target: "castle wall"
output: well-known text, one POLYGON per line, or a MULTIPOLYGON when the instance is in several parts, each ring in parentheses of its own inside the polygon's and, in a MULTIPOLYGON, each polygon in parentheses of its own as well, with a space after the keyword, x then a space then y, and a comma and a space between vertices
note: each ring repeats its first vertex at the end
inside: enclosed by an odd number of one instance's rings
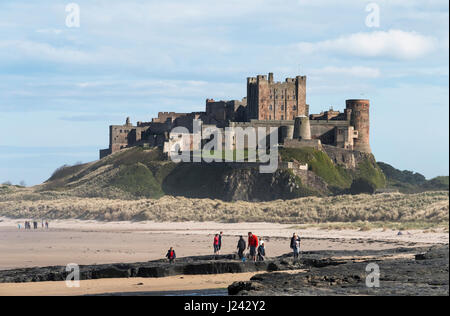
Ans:
POLYGON ((212 99, 206 99, 206 116, 211 120, 215 120, 219 122, 238 121, 245 121, 247 118, 247 102, 245 97, 242 101, 235 100, 227 101, 216 101, 212 99))
POLYGON ((152 120, 153 123, 164 123, 168 120, 173 121, 177 118, 180 117, 187 115, 187 113, 166 112, 159 112, 158 115, 158 117, 153 119, 152 120))
POLYGON ((114 125, 110 126, 110 148, 112 153, 113 153, 128 146, 129 141, 128 139, 129 135, 132 130, 132 126, 122 125, 114 125))

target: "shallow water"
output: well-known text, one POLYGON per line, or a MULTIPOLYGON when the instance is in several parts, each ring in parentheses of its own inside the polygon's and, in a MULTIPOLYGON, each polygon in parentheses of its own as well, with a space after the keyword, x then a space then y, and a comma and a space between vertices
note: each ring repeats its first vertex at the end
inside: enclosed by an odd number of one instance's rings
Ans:
POLYGON ((107 293, 95 295, 92 296, 228 296, 228 293, 227 289, 205 289, 203 290, 196 290, 174 291, 154 291, 132 292, 127 292, 107 293))

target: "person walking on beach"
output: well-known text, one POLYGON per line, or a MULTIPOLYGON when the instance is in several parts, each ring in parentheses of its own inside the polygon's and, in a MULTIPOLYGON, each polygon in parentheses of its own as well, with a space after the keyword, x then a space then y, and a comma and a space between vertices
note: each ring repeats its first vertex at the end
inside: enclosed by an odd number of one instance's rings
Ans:
POLYGON ((37 221, 34 221, 33 224, 34 229, 37 229, 38 228, 38 224, 37 221))
POLYGON ((244 257, 244 252, 246 248, 246 243, 243 237, 244 236, 240 236, 240 238, 237 245, 239 259, 242 260, 244 257))
POLYGON ((49 229, 49 224, 47 220, 45 223, 46 230, 47 229, 49 229))
POLYGON ((258 248, 258 261, 264 261, 265 259, 265 254, 266 256, 265 249, 265 244, 263 240, 262 242, 261 240, 260 245, 258 248))
POLYGON ((250 255, 253 261, 256 262, 256 252, 258 245, 258 239, 256 235, 255 235, 251 232, 249 232, 248 235, 248 249, 250 249, 250 255))
POLYGON ((292 238, 291 239, 290 247, 293 251, 294 262, 295 261, 297 261, 299 256, 300 248, 300 244, 301 240, 299 236, 295 233, 294 233, 292 238))
POLYGON ((221 231, 219 235, 218 251, 218 254, 220 254, 220 252, 222 245, 222 240, 223 232, 221 231))
POLYGON ((220 239, 219 238, 219 234, 217 234, 214 236, 213 245, 214 251, 214 255, 217 255, 218 254, 220 249, 219 246, 220 239))
POLYGON ((172 263, 173 263, 176 258, 176 254, 174 249, 172 248, 174 247, 170 247, 170 248, 167 253, 166 256, 171 264, 172 263))

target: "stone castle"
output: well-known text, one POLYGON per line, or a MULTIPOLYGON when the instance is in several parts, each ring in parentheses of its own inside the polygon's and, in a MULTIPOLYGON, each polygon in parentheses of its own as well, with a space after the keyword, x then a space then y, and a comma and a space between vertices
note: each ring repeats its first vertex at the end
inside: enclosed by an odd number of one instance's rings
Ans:
POLYGON ((159 112, 157 118, 153 118, 150 122, 137 122, 136 126, 132 125, 128 117, 124 125, 113 125, 109 127, 109 148, 100 150, 100 159, 128 147, 139 146, 160 147, 166 150, 174 139, 171 135, 171 130, 176 127, 184 127, 192 133, 193 127, 193 120, 201 120, 205 129, 212 126, 219 128, 232 127, 264 127, 268 129, 273 126, 279 129, 279 143, 286 147, 319 147, 323 145, 328 145, 347 150, 370 153, 369 132, 370 123, 369 116, 370 100, 357 99, 347 100, 344 112, 335 111, 331 109, 317 114, 309 114, 309 106, 306 102, 306 76, 298 76, 294 78, 286 78, 284 82, 275 82, 271 72, 268 76, 264 75, 247 78, 247 96, 241 100, 223 101, 217 101, 207 98, 205 112, 178 113, 172 112, 159 112))

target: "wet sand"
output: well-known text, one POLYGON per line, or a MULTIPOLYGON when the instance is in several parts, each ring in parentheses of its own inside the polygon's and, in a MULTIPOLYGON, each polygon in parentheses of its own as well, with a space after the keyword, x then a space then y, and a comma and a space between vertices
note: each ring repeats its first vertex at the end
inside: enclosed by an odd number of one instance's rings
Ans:
POLYGON ((80 287, 67 287, 65 282, 45 282, 23 283, 6 283, 0 284, 0 296, 66 296, 87 295, 117 293, 123 294, 130 293, 141 293, 145 292, 162 294, 169 291, 188 291, 212 289, 226 289, 233 281, 248 281, 255 273, 241 273, 237 274, 199 275, 172 276, 161 278, 142 278, 86 280, 80 281, 80 287))
POLYGON ((266 250, 269 257, 277 256, 290 252, 289 239, 293 231, 297 231, 303 238, 302 249, 306 251, 315 250, 362 250, 371 249, 375 250, 399 247, 443 243, 448 243, 449 236, 446 232, 424 233, 420 231, 410 231, 398 236, 396 231, 388 230, 357 231, 351 230, 334 231, 315 229, 298 230, 289 225, 266 223, 235 223, 231 224, 191 222, 173 223, 137 222, 105 222, 70 220, 51 221, 49 230, 42 229, 34 230, 18 230, 17 223, 23 223, 23 220, 15 220, 0 218, 0 270, 30 267, 39 267, 75 263, 80 265, 87 264, 119 263, 126 262, 141 262, 163 258, 170 246, 174 247, 179 257, 213 254, 212 246, 213 234, 224 231, 222 254, 234 253, 239 235, 246 235, 248 231, 252 231, 266 242, 266 250))

